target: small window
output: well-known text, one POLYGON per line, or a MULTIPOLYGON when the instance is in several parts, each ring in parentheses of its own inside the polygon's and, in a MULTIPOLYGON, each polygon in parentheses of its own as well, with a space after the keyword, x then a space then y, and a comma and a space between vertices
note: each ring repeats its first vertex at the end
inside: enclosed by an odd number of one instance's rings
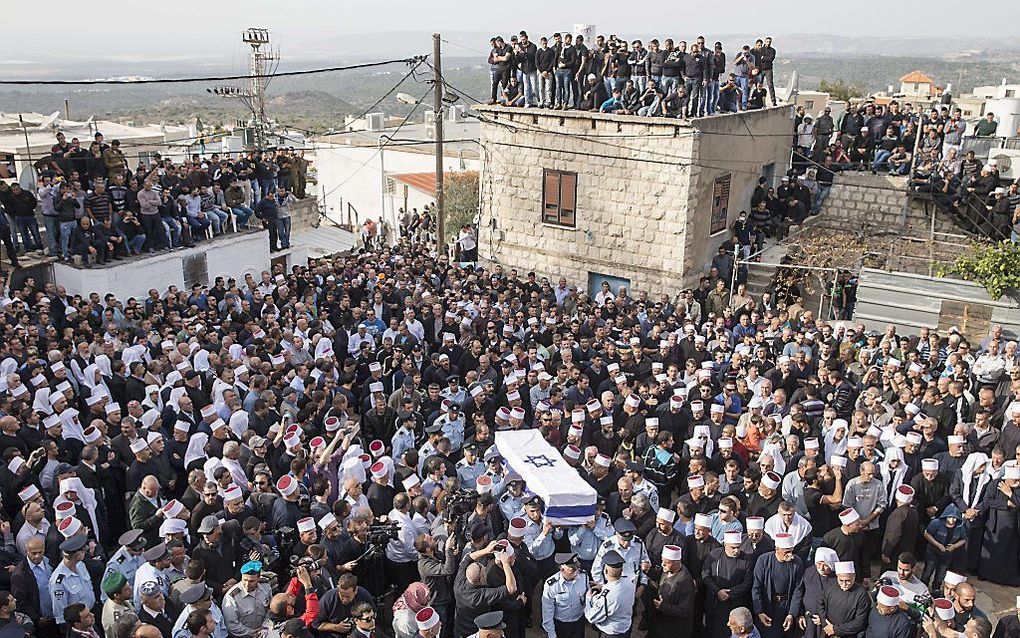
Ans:
POLYGON ((1009 89, 1007 90, 1006 91, 1006 97, 1015 97, 1015 90, 1009 89))
POLYGON ((545 169, 543 176, 543 204, 542 219, 544 223, 559 225, 574 228, 576 221, 576 195, 577 173, 545 169))
POLYGON ((815 110, 814 109, 814 101, 812 100, 807 100, 804 105, 805 109, 809 111, 815 110))

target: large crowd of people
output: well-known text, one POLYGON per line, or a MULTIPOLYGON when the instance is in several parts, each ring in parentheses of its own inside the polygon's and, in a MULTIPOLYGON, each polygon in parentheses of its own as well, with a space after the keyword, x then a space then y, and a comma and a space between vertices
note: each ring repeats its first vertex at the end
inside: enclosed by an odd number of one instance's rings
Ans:
MULTIPOLYGON (((407 234, 398 245, 215 282, 212 287, 152 289, 146 297, 78 296, 29 279, 0 297, 0 534, 0 631, 5 636, 140 638, 373 638, 521 638, 529 626, 552 637, 581 638, 590 626, 602 636, 740 636, 989 637, 993 623, 974 602, 977 580, 1020 586, 1020 445, 1020 365, 1016 344, 995 327, 985 338, 966 339, 957 328, 908 334, 819 319, 799 304, 793 286, 758 299, 706 280, 695 290, 632 293, 625 288, 586 291, 566 280, 450 262, 407 234), (583 524, 556 526, 546 519, 546 506, 494 443, 497 431, 535 429, 596 494, 595 516, 583 524)), ((1017 636, 1016 614, 999 619, 996 636, 1017 636)))
POLYGON ((773 75, 776 53, 770 37, 756 40, 754 46, 746 45, 731 58, 729 66, 721 41, 709 47, 703 35, 693 39, 689 49, 686 41, 652 39, 645 44, 640 40, 628 41, 615 35, 598 35, 593 42, 586 43, 583 35, 554 33, 533 42, 524 30, 507 41, 501 36, 491 38, 488 59, 491 84, 490 103, 510 106, 581 110, 658 117, 692 118, 765 107, 767 103, 777 104, 773 75))
POLYGON ((195 155, 179 163, 156 155, 150 162, 139 161, 133 171, 119 139, 106 144, 103 134, 98 132, 86 151, 77 137, 68 141, 60 131, 49 154, 34 164, 39 179, 35 192, 0 180, 0 237, 13 266, 19 266, 18 258, 35 251, 64 261, 79 260, 87 267, 152 252, 195 246, 195 242, 249 227, 253 216, 269 231, 270 249, 275 252, 290 247, 291 207, 305 196, 308 163, 301 152, 288 149, 232 154, 195 155), (45 230, 45 246, 38 222, 41 216, 45 230))

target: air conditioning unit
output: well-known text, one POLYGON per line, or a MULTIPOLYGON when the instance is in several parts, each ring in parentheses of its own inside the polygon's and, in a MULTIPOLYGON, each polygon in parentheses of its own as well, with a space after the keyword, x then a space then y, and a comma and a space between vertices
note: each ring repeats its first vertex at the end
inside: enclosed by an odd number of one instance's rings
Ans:
POLYGON ((451 123, 460 123, 465 121, 465 117, 466 105, 455 105, 449 109, 449 114, 448 118, 451 123))
POLYGON ((996 159, 1000 179, 1013 180, 1020 175, 1020 149, 998 148, 993 148, 989 153, 989 160, 996 159))
POLYGON ((380 112, 370 113, 365 116, 366 126, 366 130, 372 132, 382 131, 385 127, 385 123, 384 114, 380 112))
POLYGON ((425 131, 425 135, 427 140, 434 141, 436 138, 436 128, 434 122, 426 123, 425 131))

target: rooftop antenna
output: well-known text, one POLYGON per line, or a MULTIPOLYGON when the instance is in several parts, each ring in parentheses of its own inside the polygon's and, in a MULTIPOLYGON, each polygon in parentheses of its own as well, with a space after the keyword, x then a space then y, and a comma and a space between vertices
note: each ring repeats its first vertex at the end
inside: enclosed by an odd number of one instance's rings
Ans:
POLYGON ((249 71, 250 79, 247 87, 231 85, 221 85, 206 89, 207 92, 224 97, 239 100, 252 112, 251 126, 254 132, 254 148, 259 149, 265 148, 268 123, 265 108, 266 88, 280 60, 279 54, 273 51, 270 45, 270 33, 268 29, 252 27, 244 31, 241 36, 243 42, 251 47, 249 58, 249 71))

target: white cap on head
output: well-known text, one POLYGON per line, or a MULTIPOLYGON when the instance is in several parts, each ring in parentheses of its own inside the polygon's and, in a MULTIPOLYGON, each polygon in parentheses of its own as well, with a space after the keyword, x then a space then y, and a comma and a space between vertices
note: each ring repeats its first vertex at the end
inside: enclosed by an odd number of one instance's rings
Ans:
POLYGON ((662 550, 661 555, 662 559, 676 561, 682 560, 682 547, 675 545, 665 545, 662 550))
POLYGON ((415 621, 419 632, 433 628, 440 623, 440 615, 431 607, 425 607, 415 614, 415 621))
POLYGON ((761 482, 766 488, 774 490, 780 488, 781 480, 776 472, 769 471, 762 476, 761 482))
POLYGON ((965 437, 958 435, 950 435, 946 438, 949 445, 963 445, 965 442, 965 437))
POLYGON ((568 445, 563 452, 564 457, 574 460, 580 459, 581 452, 580 448, 574 445, 568 445))
POLYGON ((695 515, 694 523, 695 527, 711 528, 712 524, 712 519, 710 515, 700 513, 695 515))
POLYGON ((657 512, 656 518, 671 523, 675 521, 676 515, 674 511, 667 508, 659 508, 657 512))
POLYGON ((82 529, 83 525, 76 517, 71 516, 61 520, 58 526, 58 530, 65 539, 75 535, 82 529))
POLYGON ((1003 478, 1010 480, 1016 480, 1020 479, 1020 466, 1014 465, 1004 465, 1004 471, 1003 478))
POLYGON ((691 489, 703 488, 705 485, 705 481, 703 475, 693 475, 687 478, 687 482, 688 488, 691 489))
POLYGON ((863 447, 863 439, 858 436, 853 436, 848 438, 847 443, 847 447, 853 449, 858 449, 863 447))
POLYGON ((236 500, 239 500, 243 498, 243 493, 241 487, 235 484, 227 488, 224 492, 223 496, 224 502, 236 500))
POLYGON ((821 547, 816 550, 814 561, 816 563, 823 562, 828 564, 832 569, 838 559, 838 556, 836 552, 830 548, 826 547, 821 547))
POLYGON ((787 533, 777 533, 774 538, 776 549, 793 549, 796 544, 792 535, 787 533))
POLYGON ((626 400, 626 404, 628 407, 635 408, 639 407, 640 403, 640 399, 638 395, 634 394, 630 394, 626 400))
POLYGON ((807 438, 804 442, 804 446, 806 450, 811 449, 819 449, 819 442, 817 438, 811 437, 813 438, 807 438))
POLYGON ((723 405, 714 403, 711 406, 710 410, 712 414, 725 414, 725 409, 723 405))
POLYGON ((943 582, 953 587, 961 583, 966 582, 967 578, 960 574, 950 570, 947 570, 943 582))
POLYGON ((600 453, 594 458, 594 463, 602 467, 609 467, 611 463, 611 460, 609 456, 600 453))
POLYGON ((402 485, 405 490, 409 490, 421 483, 421 481, 417 474, 411 474, 402 480, 402 485))
POLYGON ((723 544, 739 545, 742 543, 742 533, 738 530, 732 530, 724 532, 723 544))
POLYGON ((305 517, 297 520, 297 528, 300 534, 301 533, 307 532, 315 530, 316 525, 313 517, 305 517))
POLYGON ((750 516, 745 519, 745 521, 748 531, 760 531, 764 529, 765 521, 763 517, 755 516, 750 516))
POLYGON ((837 561, 834 566, 834 570, 836 574, 855 574, 855 566, 853 561, 837 561))
POLYGON ((939 467, 939 461, 936 459, 930 458, 932 459, 922 459, 921 464, 923 471, 938 471, 939 467))
POLYGON ((911 444, 917 445, 921 444, 923 439, 922 435, 918 432, 914 431, 909 431, 905 436, 906 441, 911 444))
POLYGON ((914 497, 914 489, 908 485, 900 485, 897 489, 895 495, 895 501, 906 504, 912 502, 914 497))
POLYGON ((717 444, 720 449, 732 449, 733 445, 733 439, 729 437, 723 437, 718 440, 717 444))
POLYGON ((939 598, 934 601, 934 607, 938 618, 944 621, 948 621, 954 619, 956 614, 954 606, 950 600, 943 598, 939 598))
POLYGON ((325 515, 320 518, 318 522, 318 526, 323 530, 325 530, 333 524, 338 522, 334 514, 330 513, 326 513, 325 515))
POLYGON ((26 503, 34 498, 41 493, 39 489, 35 484, 30 484, 18 492, 20 499, 21 497, 22 502, 26 503))
POLYGON ((858 512, 851 508, 845 508, 839 515, 839 519, 842 525, 850 525, 860 520, 860 516, 858 512))
POLYGON ((899 592, 895 587, 887 586, 882 586, 877 593, 876 600, 878 604, 888 607, 898 607, 900 601, 899 592))

